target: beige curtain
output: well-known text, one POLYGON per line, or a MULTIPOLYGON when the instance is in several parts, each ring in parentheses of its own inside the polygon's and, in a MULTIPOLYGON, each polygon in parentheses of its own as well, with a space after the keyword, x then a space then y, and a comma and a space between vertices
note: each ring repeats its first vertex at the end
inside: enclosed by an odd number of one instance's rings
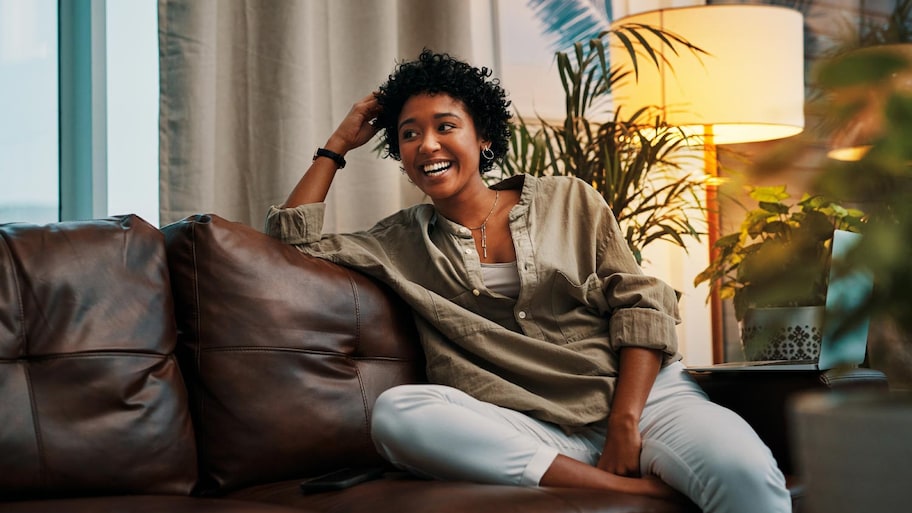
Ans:
MULTIPOLYGON (((269 205, 281 203, 312 160, 313 151, 325 141, 353 103, 370 92, 387 77, 398 60, 415 57, 423 47, 449 52, 480 65, 491 66, 494 56, 489 0, 159 0, 160 83, 160 184, 161 224, 166 224, 196 213, 212 213, 259 228, 269 205)), ((422 200, 420 193, 403 178, 395 161, 378 159, 371 143, 347 155, 348 166, 339 173, 328 198, 326 231, 346 231, 364 228, 393 211, 422 200)))

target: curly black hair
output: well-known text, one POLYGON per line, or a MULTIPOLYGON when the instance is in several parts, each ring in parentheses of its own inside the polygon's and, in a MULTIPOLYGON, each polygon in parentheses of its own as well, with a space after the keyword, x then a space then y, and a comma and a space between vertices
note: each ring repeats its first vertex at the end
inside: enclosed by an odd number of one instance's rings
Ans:
POLYGON ((397 126, 398 118, 404 105, 414 95, 444 93, 462 102, 475 124, 475 128, 484 139, 491 142, 491 151, 495 154, 493 159, 480 158, 480 172, 485 173, 491 169, 495 161, 501 160, 507 153, 510 136, 511 114, 509 110, 510 102, 498 79, 489 79, 492 73, 491 69, 474 67, 445 53, 436 53, 424 48, 417 60, 400 62, 386 82, 381 85, 376 96, 383 112, 376 118, 381 131, 381 145, 386 147, 386 155, 401 161, 397 126))

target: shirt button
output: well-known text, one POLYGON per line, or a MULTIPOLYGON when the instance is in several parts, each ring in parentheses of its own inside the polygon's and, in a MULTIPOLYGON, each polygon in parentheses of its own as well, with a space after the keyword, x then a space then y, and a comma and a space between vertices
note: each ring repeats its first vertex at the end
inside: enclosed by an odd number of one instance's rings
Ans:
POLYGON ((518 317, 521 319, 525 319, 527 315, 526 312, 522 311, 518 312, 518 317))
POLYGON ((478 296, 480 295, 480 291, 477 289, 473 289, 472 291, 473 295, 478 296))
POLYGON ((465 248, 465 253, 468 254, 472 254, 473 252, 473 250, 468 248, 466 250, 465 248))

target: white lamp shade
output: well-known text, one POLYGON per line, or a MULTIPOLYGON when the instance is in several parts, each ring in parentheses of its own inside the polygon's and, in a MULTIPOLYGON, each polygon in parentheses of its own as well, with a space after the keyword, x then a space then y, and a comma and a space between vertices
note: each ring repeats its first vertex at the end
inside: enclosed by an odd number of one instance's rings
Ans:
POLYGON ((648 25, 676 34, 709 54, 697 56, 678 44, 677 55, 647 31, 641 31, 652 47, 663 54, 658 68, 642 51, 638 57, 639 77, 630 76, 613 87, 614 104, 629 114, 642 107, 661 108, 666 122, 696 136, 712 133, 715 145, 776 139, 799 134, 804 128, 804 79, 803 22, 801 13, 793 9, 764 5, 710 5, 656 10, 624 17, 612 23, 611 64, 633 71, 628 52, 613 32, 620 26, 631 23, 648 25))

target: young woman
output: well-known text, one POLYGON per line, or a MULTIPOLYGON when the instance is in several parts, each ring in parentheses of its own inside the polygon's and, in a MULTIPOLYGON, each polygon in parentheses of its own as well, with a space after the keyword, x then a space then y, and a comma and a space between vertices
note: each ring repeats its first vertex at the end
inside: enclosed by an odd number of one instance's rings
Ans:
POLYGON ((672 498, 681 493, 709 512, 790 512, 790 498, 772 455, 741 417, 709 401, 680 364, 674 328, 677 321, 676 296, 669 286, 640 272, 607 204, 590 186, 574 178, 518 175, 489 188, 480 175, 507 153, 510 116, 505 92, 487 70, 426 50, 416 60, 402 63, 379 89, 354 105, 282 206, 269 209, 266 231, 306 252, 362 271, 387 283, 412 306, 427 361, 428 384, 395 387, 382 394, 374 406, 372 434, 379 451, 393 464, 426 477, 530 486, 584 487, 672 498), (432 200, 395 213, 366 231, 348 234, 322 234, 323 202, 346 153, 368 142, 379 131, 389 155, 399 161, 411 181, 432 200))

